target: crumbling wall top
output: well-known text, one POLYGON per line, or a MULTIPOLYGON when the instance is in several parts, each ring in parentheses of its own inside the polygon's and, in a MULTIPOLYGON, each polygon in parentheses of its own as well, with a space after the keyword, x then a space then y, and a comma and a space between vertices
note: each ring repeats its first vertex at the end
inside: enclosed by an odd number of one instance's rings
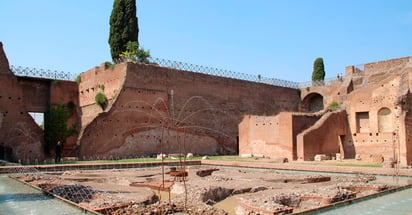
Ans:
POLYGON ((0 73, 7 73, 11 74, 10 67, 9 69, 9 64, 8 60, 4 51, 2 42, 0 42, 0 73))
POLYGON ((380 61, 369 63, 367 63, 364 65, 364 69, 365 73, 375 73, 386 72, 390 72, 395 69, 405 67, 412 59, 412 57, 411 56, 407 56, 409 57, 406 57, 391 59, 380 61))

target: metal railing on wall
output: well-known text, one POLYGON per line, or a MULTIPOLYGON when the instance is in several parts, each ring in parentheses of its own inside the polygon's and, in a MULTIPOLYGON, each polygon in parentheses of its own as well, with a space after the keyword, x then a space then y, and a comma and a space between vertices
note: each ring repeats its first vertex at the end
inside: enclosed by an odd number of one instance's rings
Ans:
POLYGON ((343 78, 345 77, 339 77, 341 76, 334 78, 329 78, 322 80, 315 81, 301 82, 299 84, 299 88, 301 89, 309 87, 322 86, 330 85, 334 82, 339 81, 343 81, 343 78))
MULTIPOLYGON (((198 73, 211 75, 215 76, 247 81, 289 88, 299 89, 308 87, 317 86, 329 85, 333 82, 339 80, 339 78, 330 78, 320 81, 297 82, 273 78, 264 77, 260 75, 255 75, 243 73, 236 72, 228 70, 205 66, 169 60, 158 58, 148 58, 149 62, 160 66, 175 69, 198 73)), ((17 76, 21 76, 50 79, 57 80, 74 80, 76 75, 69 73, 61 71, 46 69, 40 69, 28 67, 15 66, 11 65, 10 68, 13 73, 17 76)), ((128 59, 122 58, 117 59, 113 62, 118 63, 128 61, 128 59)))
POLYGON ((46 69, 42 69, 27 67, 17 66, 11 65, 10 68, 13 73, 17 76, 26 77, 31 77, 48 79, 59 80, 74 80, 74 76, 70 73, 61 71, 46 69))
MULTIPOLYGON (((170 68, 199 73, 222 77, 235 79, 261 83, 277 86, 297 89, 299 86, 298 82, 289 81, 275 78, 271 78, 263 77, 260 75, 254 75, 236 72, 228 70, 211 67, 181 62, 158 58, 150 58, 149 61, 160 66, 170 68)), ((115 63, 119 63, 124 62, 129 60, 124 58, 120 58, 116 60, 115 59, 115 63)))

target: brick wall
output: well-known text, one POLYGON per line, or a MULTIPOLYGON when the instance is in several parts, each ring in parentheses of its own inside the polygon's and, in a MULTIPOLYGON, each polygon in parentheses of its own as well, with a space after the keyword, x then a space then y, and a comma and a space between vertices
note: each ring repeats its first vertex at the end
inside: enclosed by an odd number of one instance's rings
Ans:
POLYGON ((297 135, 297 155, 298 159, 309 160, 313 160, 316 154, 322 154, 333 155, 337 153, 342 153, 340 143, 340 137, 347 135, 347 120, 345 111, 341 111, 339 112, 331 112, 327 113, 310 128, 297 135))
POLYGON ((2 116, 0 127, 0 143, 12 149, 12 156, 9 160, 16 161, 20 160, 24 163, 33 162, 36 158, 39 162, 44 159, 44 155, 42 145, 42 140, 43 132, 27 112, 24 105, 23 94, 16 77, 11 74, 0 74, 0 81, 2 89, 0 92, 0 113, 2 116))
MULTIPOLYGON (((179 142, 185 141, 186 151, 201 154, 226 154, 237 153, 238 124, 244 114, 256 114, 273 115, 283 111, 296 111, 300 99, 296 90, 268 85, 255 83, 172 69, 151 65, 135 63, 124 63, 117 66, 126 67, 126 77, 111 107, 99 115, 86 127, 80 141, 81 145, 81 156, 85 158, 92 156, 122 156, 143 155, 159 153, 161 147, 168 152, 178 152, 179 142), (161 137, 162 129, 162 124, 168 124, 167 129, 168 137, 161 137), (162 147, 160 142, 166 143, 162 147)), ((108 70, 101 73, 95 73, 97 78, 108 70)), ((82 74, 85 78, 88 74, 82 74)))
POLYGON ((242 121, 239 125, 239 154, 264 155, 267 157, 276 158, 288 158, 289 160, 296 159, 297 155, 296 146, 296 135, 313 124, 319 119, 319 115, 313 114, 307 114, 287 112, 283 112, 275 116, 253 116, 249 115, 244 117, 242 121))
POLYGON ((369 63, 366 63, 364 66, 364 70, 366 74, 371 73, 383 73, 381 72, 387 73, 392 71, 398 68, 402 68, 406 65, 411 61, 412 57, 405 57, 401 58, 391 59, 387 60, 369 63))
POLYGON ((108 107, 112 104, 115 98, 119 93, 125 77, 126 65, 122 64, 111 67, 107 66, 103 62, 99 67, 95 67, 91 69, 86 72, 80 74, 81 81, 79 85, 79 104, 82 110, 81 121, 81 126, 84 127, 94 119, 97 115, 104 111, 99 106, 95 105, 95 97, 99 92, 104 93, 108 100, 108 107))
POLYGON ((23 93, 16 77, 11 72, 9 68, 9 64, 1 42, 0 43, 0 81, 1 85, 0 96, 0 113, 1 117, 0 124, 0 144, 12 149, 9 160, 16 161, 20 160, 24 163, 27 163, 36 159, 39 161, 45 157, 42 148, 42 131, 27 112, 24 105, 23 97, 23 93))

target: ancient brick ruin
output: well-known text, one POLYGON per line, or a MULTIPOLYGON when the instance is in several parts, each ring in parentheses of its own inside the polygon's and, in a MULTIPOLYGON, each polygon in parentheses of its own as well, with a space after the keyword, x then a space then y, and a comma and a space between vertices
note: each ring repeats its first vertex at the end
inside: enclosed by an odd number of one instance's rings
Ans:
MULTIPOLYGON (((42 162, 45 157, 43 146, 43 131, 29 114, 29 112, 46 112, 51 103, 66 103, 70 101, 76 106, 78 106, 78 88, 76 83, 71 81, 61 81, 55 82, 52 80, 38 78, 18 77, 11 72, 7 58, 3 50, 3 46, 0 42, 0 83, 1 88, 0 93, 0 144, 9 149, 10 151, 8 160, 25 163, 29 163, 42 162)), ((78 136, 74 135, 67 139, 67 143, 65 153, 70 154, 78 136)), ((73 116, 69 120, 70 124, 78 121, 78 109, 76 109, 73 116)))
POLYGON ((274 115, 282 111, 296 111, 300 100, 296 89, 286 88, 201 74, 162 67, 156 65, 127 62, 116 65, 113 69, 105 68, 105 64, 81 74, 82 81, 79 86, 80 94, 80 106, 82 110, 82 135, 79 141, 81 148, 81 157, 96 156, 110 158, 120 156, 141 156, 159 153, 179 153, 179 146, 184 142, 185 151, 200 155, 237 154, 238 125, 244 115, 252 113, 262 115, 274 115), (107 95, 109 102, 104 110, 95 104, 94 97, 99 90, 107 95), (103 91, 97 86, 105 86, 103 91))
POLYGON ((12 149, 13 160, 29 161, 45 159, 42 147, 43 132, 27 113, 32 111, 45 112, 52 102, 72 102, 78 107, 71 121, 80 124, 78 134, 71 137, 66 141, 64 155, 69 156, 78 155, 80 159, 115 158, 146 156, 161 153, 179 153, 183 151, 201 155, 233 154, 279 158, 313 160, 316 154, 335 156, 337 152, 345 158, 361 158, 380 157, 385 160, 398 160, 404 166, 409 165, 412 159, 411 138, 410 84, 411 76, 411 57, 389 60, 366 64, 362 68, 353 66, 346 67, 346 76, 329 84, 297 89, 191 72, 148 64, 125 62, 112 66, 103 64, 79 75, 82 80, 80 84, 70 81, 60 81, 57 85, 51 80, 15 76, 10 70, 8 61, 1 46, 0 53, 0 80, 2 88, 0 92, 0 142, 12 149), (102 106, 96 104, 95 95, 102 92, 109 100, 102 106), (333 101, 339 104, 339 110, 328 112, 328 107, 333 101), (80 150, 77 155, 74 148, 77 144, 80 150))
POLYGON ((411 96, 410 92, 412 77, 412 57, 401 58, 365 64, 363 67, 347 66, 345 77, 325 86, 317 86, 301 89, 302 104, 300 109, 309 112, 317 112, 308 114, 296 113, 281 113, 274 117, 252 116, 245 116, 240 126, 240 154, 246 155, 253 154, 275 157, 279 156, 288 158, 308 160, 313 160, 316 154, 324 154, 333 158, 337 153, 344 158, 372 159, 399 162, 401 166, 409 166, 412 160, 411 129, 411 96), (340 110, 332 112, 326 109, 333 101, 339 104, 340 110))

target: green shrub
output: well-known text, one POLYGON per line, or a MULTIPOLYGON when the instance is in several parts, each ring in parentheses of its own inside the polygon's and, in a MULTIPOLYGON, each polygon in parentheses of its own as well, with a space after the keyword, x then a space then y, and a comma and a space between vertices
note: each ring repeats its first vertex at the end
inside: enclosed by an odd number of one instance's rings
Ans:
POLYGON ((100 87, 99 88, 103 91, 105 90, 105 86, 106 85, 102 84, 98 86, 100 87))
POLYGON ((331 102, 328 106, 328 110, 333 111, 340 109, 339 104, 336 102, 331 102))
POLYGON ((82 83, 81 82, 81 78, 80 74, 75 78, 75 82, 78 84, 82 83))
POLYGON ((97 104, 103 109, 104 109, 107 101, 107 99, 105 95, 106 94, 104 94, 100 92, 96 94, 95 99, 96 104, 97 104))
POLYGON ((122 52, 119 56, 129 62, 133 62, 150 63, 149 57, 150 58, 151 57, 150 52, 150 50, 144 50, 143 48, 139 48, 139 46, 137 42, 135 42, 129 41, 126 46, 126 51, 122 52))
POLYGON ((115 66, 116 65, 108 61, 106 61, 104 65, 105 65, 105 68, 106 70, 109 69, 113 70, 115 66))

